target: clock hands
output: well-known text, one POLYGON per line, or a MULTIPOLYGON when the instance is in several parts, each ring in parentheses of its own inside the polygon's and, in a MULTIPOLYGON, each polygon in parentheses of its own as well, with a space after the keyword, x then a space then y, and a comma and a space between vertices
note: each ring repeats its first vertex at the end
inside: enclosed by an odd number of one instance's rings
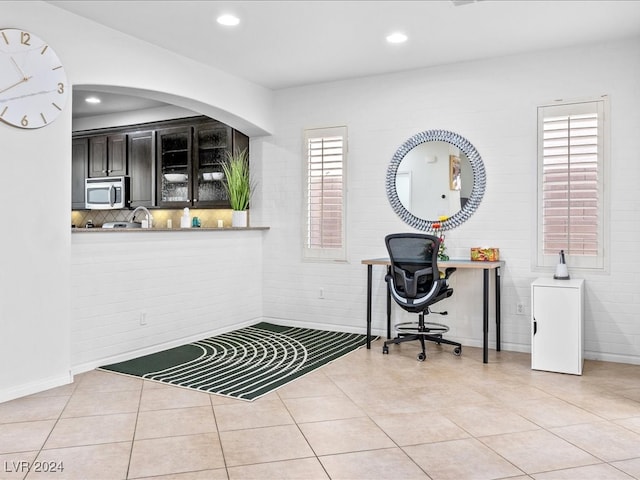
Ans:
POLYGON ((10 57, 11 60, 14 65, 19 72, 25 80, 28 78, 27 76, 17 63, 13 57, 10 57))
POLYGON ((1 90, 0 89, 0 94, 23 83, 28 81, 33 76, 27 76, 15 60, 13 56, 9 58, 22 77, 20 80, 13 84, 8 86, 1 90))
POLYGON ((22 79, 15 83, 9 86, 4 88, 5 89, 0 90, 0 93, 4 93, 4 92, 9 90, 23 83, 28 81, 28 80, 33 77, 23 77, 22 79))

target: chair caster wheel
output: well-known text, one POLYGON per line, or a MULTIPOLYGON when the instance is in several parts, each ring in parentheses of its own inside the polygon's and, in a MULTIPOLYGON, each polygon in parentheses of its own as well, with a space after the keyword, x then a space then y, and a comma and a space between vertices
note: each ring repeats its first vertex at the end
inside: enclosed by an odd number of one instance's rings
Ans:
POLYGON ((417 360, 422 362, 423 361, 426 359, 426 355, 422 352, 418 354, 417 359, 417 360))
POLYGON ((455 347, 453 351, 454 355, 459 356, 460 356, 462 351, 461 347, 455 347))
POLYGON ((382 349, 382 353, 384 354, 388 354, 389 353, 389 349, 388 346, 384 345, 382 349))

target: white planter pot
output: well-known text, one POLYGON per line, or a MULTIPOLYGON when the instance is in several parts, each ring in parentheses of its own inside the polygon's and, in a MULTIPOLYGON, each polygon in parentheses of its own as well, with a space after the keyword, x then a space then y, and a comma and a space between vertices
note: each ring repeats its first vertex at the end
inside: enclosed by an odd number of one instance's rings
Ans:
POLYGON ((246 227, 248 226, 247 217, 247 211, 234 211, 236 210, 232 211, 232 227, 246 227))

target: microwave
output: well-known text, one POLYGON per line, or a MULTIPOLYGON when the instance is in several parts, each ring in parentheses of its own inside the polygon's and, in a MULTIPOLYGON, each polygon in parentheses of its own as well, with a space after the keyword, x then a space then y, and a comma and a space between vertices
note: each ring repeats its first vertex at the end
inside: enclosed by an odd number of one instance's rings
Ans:
POLYGON ((130 178, 127 176, 114 176, 112 177, 102 177, 86 178, 85 183, 85 208, 96 210, 119 209, 128 208, 130 205, 129 195, 130 191, 130 178))

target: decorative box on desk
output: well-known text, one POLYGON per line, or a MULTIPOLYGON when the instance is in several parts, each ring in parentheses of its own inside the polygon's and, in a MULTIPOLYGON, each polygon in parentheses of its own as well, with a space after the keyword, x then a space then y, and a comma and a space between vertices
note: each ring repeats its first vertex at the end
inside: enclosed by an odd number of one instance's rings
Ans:
POLYGON ((492 262, 499 261, 499 248, 479 247, 471 248, 470 257, 472 261, 488 261, 492 262))

